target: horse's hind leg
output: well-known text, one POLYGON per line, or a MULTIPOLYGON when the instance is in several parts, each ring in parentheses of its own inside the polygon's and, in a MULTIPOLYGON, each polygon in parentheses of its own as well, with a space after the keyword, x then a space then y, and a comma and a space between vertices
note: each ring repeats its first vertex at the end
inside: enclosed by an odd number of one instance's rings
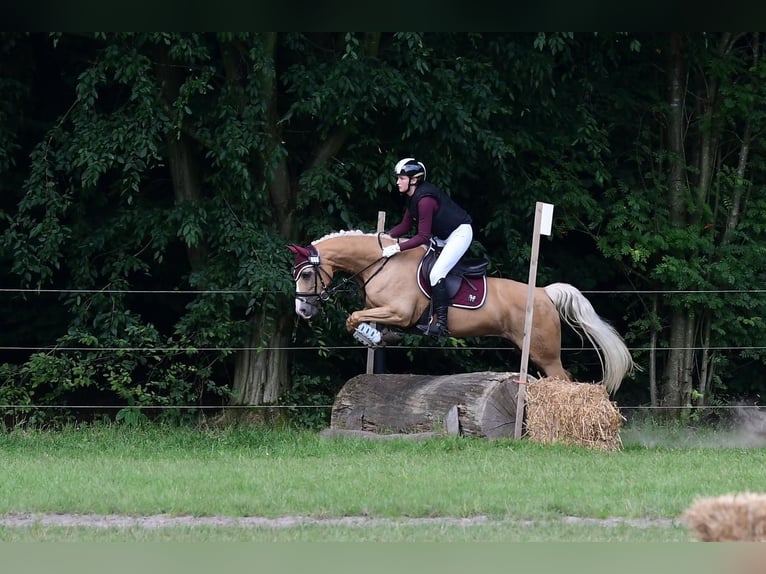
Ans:
POLYGON ((557 311, 544 308, 540 310, 539 305, 533 318, 532 338, 530 342, 530 360, 543 370, 546 376, 560 378, 567 381, 571 380, 571 375, 563 366, 561 360, 561 325, 559 316, 557 311))
MULTIPOLYGON (((533 330, 533 337, 530 343, 529 356, 530 363, 542 370, 547 377, 556 377, 565 380, 571 380, 571 374, 563 368, 560 353, 560 343, 559 339, 546 339, 533 330)), ((523 340, 505 336, 521 350, 523 344, 523 340)), ((528 372, 532 373, 533 368, 528 365, 528 372)))
POLYGON ((542 369, 547 377, 559 378, 567 381, 571 381, 571 375, 563 366, 560 357, 560 352, 552 352, 550 348, 541 349, 535 349, 533 344, 530 348, 530 361, 542 369))

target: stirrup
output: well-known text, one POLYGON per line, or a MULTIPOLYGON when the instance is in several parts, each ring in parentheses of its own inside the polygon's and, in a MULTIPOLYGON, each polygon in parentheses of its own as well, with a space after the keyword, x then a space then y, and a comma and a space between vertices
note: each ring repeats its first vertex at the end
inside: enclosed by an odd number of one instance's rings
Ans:
POLYGON ((428 324, 427 326, 417 326, 423 331, 423 335, 427 335, 436 338, 440 338, 449 335, 449 331, 445 328, 441 322, 437 321, 428 324))

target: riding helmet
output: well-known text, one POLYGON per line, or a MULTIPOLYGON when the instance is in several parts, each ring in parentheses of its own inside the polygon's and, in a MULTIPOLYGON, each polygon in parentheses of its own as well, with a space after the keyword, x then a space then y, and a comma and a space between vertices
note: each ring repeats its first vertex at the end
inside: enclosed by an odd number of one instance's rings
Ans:
POLYGON ((395 175, 405 175, 411 177, 409 178, 422 176, 423 181, 426 179, 426 169, 423 163, 416 161, 415 158, 405 158, 396 163, 395 170, 395 175))

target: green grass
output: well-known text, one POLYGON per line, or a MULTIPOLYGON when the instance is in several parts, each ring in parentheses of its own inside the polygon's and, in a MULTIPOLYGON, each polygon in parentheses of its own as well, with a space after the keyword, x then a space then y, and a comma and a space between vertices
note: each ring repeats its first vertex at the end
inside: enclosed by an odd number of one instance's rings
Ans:
POLYGON ((288 528, 235 527, 111 528, 37 526, 0 528, 0 540, 238 540, 259 541, 368 540, 511 541, 552 540, 675 541, 692 539, 683 527, 652 522, 661 519, 676 519, 697 497, 744 491, 766 491, 766 448, 748 448, 643 446, 626 431, 624 451, 609 454, 582 448, 538 445, 526 441, 447 438, 422 442, 322 439, 312 432, 247 430, 200 431, 153 426, 138 428, 103 426, 54 432, 14 432, 0 437, 0 516, 16 513, 55 513, 246 517, 277 517, 295 515, 323 518, 354 516, 387 519, 386 524, 369 526, 305 525, 288 528), (486 523, 467 526, 443 524, 407 524, 407 518, 486 516, 486 523), (562 517, 648 519, 647 526, 566 523, 562 517))

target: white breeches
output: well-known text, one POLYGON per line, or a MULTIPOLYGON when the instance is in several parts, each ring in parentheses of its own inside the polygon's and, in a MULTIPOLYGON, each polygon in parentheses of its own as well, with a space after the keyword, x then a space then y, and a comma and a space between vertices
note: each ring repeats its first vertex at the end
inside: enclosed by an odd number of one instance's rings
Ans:
POLYGON ((430 284, 435 285, 440 279, 445 278, 448 273, 469 248, 473 237, 473 232, 471 224, 462 224, 455 229, 445 240, 438 240, 438 244, 443 245, 441 253, 437 259, 429 275, 430 284))

